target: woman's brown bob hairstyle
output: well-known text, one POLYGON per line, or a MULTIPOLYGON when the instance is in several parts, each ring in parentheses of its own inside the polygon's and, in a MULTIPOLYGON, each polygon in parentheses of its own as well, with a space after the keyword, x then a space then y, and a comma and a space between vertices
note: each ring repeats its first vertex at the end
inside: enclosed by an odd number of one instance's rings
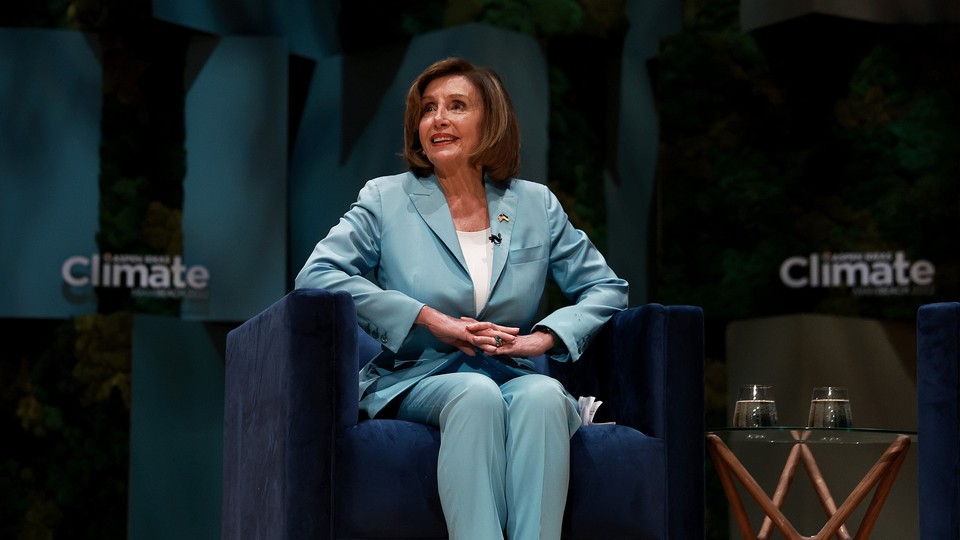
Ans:
POLYGON ((502 182, 519 174, 520 162, 520 131, 513 104, 498 75, 490 69, 475 66, 463 58, 447 58, 434 63, 423 71, 412 84, 407 94, 404 131, 405 145, 403 156, 406 165, 418 178, 432 175, 435 169, 425 156, 419 137, 419 126, 421 118, 421 99, 426 88, 432 81, 446 76, 461 75, 471 82, 481 94, 483 107, 480 140, 475 153, 471 159, 471 165, 481 164, 485 173, 492 181, 502 182))

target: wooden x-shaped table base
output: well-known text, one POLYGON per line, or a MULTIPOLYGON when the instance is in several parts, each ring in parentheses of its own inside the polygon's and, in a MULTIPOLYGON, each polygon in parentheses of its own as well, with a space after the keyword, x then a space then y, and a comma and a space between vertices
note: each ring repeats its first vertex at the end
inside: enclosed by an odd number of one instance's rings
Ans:
POLYGON ((744 539, 768 540, 775 526, 789 540, 827 540, 835 534, 844 540, 852 539, 845 525, 846 521, 875 486, 876 490, 857 531, 855 538, 859 540, 868 538, 909 449, 911 437, 899 434, 838 509, 808 445, 804 441, 810 432, 794 431, 792 436, 797 440, 791 450, 772 499, 768 496, 740 462, 718 436, 712 433, 707 435, 707 445, 742 535, 744 539), (782 506, 798 466, 802 461, 829 520, 815 536, 802 536, 793 526, 781 511, 782 506), (760 530, 756 537, 733 479, 737 479, 766 515, 760 530))

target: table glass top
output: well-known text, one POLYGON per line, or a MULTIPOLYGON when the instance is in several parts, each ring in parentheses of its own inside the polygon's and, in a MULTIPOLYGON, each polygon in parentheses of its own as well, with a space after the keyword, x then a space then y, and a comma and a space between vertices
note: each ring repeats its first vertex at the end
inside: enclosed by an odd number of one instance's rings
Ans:
POLYGON ((889 444, 899 436, 907 436, 913 441, 917 440, 916 432, 907 430, 878 429, 866 428, 818 428, 782 426, 773 426, 757 428, 739 428, 725 427, 708 429, 706 433, 717 435, 726 442, 750 442, 793 443, 800 441, 812 444, 889 444))

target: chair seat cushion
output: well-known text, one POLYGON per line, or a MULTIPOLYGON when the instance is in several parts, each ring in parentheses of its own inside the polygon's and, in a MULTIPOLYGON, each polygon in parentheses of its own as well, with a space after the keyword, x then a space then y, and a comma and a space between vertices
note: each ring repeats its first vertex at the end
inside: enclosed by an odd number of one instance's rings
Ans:
POLYGON ((663 439, 649 437, 637 430, 619 425, 594 425, 582 427, 571 440, 571 479, 564 525, 565 537, 582 540, 639 539, 666 539, 666 531, 662 531, 666 510, 665 478, 666 462, 665 448, 663 439))
MULTIPOLYGON (((340 538, 416 538, 421 539, 446 538, 446 530, 437 490, 437 459, 439 448, 439 431, 432 427, 407 421, 375 419, 362 421, 341 434, 337 442, 334 510, 336 535, 340 538)), ((571 479, 564 525, 565 537, 583 539, 640 538, 663 538, 663 531, 645 529, 663 524, 665 510, 664 483, 665 460, 663 440, 648 437, 628 426, 583 426, 571 439, 571 479)))

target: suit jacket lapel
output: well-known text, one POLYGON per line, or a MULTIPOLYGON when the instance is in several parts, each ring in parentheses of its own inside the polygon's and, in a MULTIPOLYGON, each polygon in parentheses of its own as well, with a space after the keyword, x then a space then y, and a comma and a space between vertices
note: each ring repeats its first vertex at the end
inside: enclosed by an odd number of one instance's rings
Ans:
POLYGON ((504 269, 511 241, 513 228, 516 218, 515 212, 517 204, 517 197, 515 192, 507 188, 502 188, 487 179, 485 183, 491 232, 494 236, 498 236, 499 242, 494 244, 493 253, 493 266, 491 280, 491 297, 494 290, 504 269))
MULTIPOLYGON (((469 272, 453 225, 453 219, 443 193, 434 177, 415 179, 409 196, 421 217, 431 230, 441 241, 459 263, 464 272, 469 272)), ((499 244, 494 244, 493 255, 493 265, 491 279, 491 296, 504 270, 511 241, 514 224, 516 219, 517 196, 514 191, 485 180, 485 187, 491 232, 495 236, 499 235, 499 244)))
POLYGON ((431 176, 430 178, 415 179, 413 188, 409 192, 409 196, 421 217, 432 231, 441 241, 459 263, 463 270, 467 273, 467 267, 453 223, 452 216, 444 195, 435 178, 431 176))

